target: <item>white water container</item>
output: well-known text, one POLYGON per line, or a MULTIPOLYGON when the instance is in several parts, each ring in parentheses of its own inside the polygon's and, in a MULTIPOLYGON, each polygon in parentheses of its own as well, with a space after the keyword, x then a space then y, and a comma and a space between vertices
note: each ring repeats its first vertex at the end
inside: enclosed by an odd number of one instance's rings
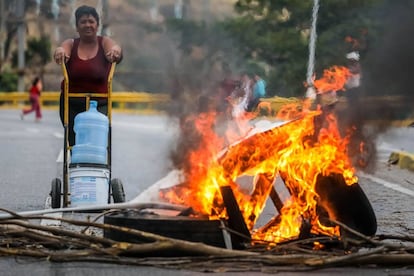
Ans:
POLYGON ((108 118, 97 110, 97 101, 90 101, 90 106, 88 111, 82 112, 77 115, 74 120, 74 130, 76 134, 75 139, 75 144, 72 149, 71 163, 79 164, 83 163, 98 164, 107 164, 107 150, 108 140, 109 122, 108 118))
POLYGON ((69 169, 69 182, 70 202, 70 206, 73 207, 95 205, 100 205, 107 204, 109 199, 109 178, 110 176, 109 169, 103 166, 90 166, 86 167, 82 166, 71 166, 69 169))

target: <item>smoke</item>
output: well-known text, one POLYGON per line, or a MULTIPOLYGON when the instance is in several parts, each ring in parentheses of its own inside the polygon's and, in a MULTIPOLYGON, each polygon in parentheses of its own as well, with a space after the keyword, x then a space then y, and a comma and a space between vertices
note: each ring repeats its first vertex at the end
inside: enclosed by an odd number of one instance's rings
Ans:
MULTIPOLYGON (((380 37, 375 42, 369 41, 365 51, 361 51, 361 60, 362 74, 361 87, 345 92, 349 104, 346 109, 339 112, 339 120, 341 131, 345 134, 349 129, 353 129, 349 150, 356 166, 368 170, 375 169, 376 152, 375 143, 378 135, 389 129, 392 121, 409 117, 412 107, 408 105, 414 102, 414 95, 411 91, 413 79, 410 68, 414 65, 414 54, 413 47, 414 39, 411 35, 414 28, 414 18, 412 14, 414 4, 410 1, 386 1, 381 10, 376 10, 377 19, 381 24, 379 28, 380 37)), ((220 82, 226 78, 240 72, 234 72, 240 58, 236 53, 222 51, 217 49, 231 49, 232 41, 211 33, 207 33, 202 39, 207 42, 202 48, 196 46, 182 50, 181 55, 174 67, 170 72, 171 86, 168 91, 173 91, 173 102, 169 107, 168 111, 171 116, 179 119, 181 126, 184 130, 179 138, 178 145, 172 155, 173 162, 178 167, 185 161, 187 153, 197 147, 199 135, 193 133, 194 129, 188 119, 192 115, 208 110, 221 111, 224 98, 220 93, 220 82)))
POLYGON ((380 40, 376 45, 371 45, 372 50, 367 55, 367 72, 365 80, 367 90, 374 95, 398 95, 406 97, 412 100, 414 95, 411 91, 413 80, 411 70, 414 63, 414 53, 413 49, 414 41, 412 34, 414 30, 414 17, 412 16, 414 9, 413 1, 394 1, 386 7, 387 11, 383 20, 384 28, 384 34, 380 40))
POLYGON ((383 101, 373 99, 373 101, 377 101, 375 106, 369 106, 373 104, 364 103, 367 106, 357 106, 366 109, 363 119, 381 118, 388 121, 405 119, 412 114, 410 103, 414 101, 414 93, 411 92, 413 80, 411 69, 414 64, 414 53, 413 49, 414 41, 412 34, 414 30, 414 19, 412 16, 414 9, 414 3, 411 1, 390 1, 384 8, 385 13, 379 13, 382 15, 383 33, 378 41, 373 45, 369 45, 365 60, 362 65, 363 71, 362 91, 364 96, 383 97, 383 101))
MULTIPOLYGON (((166 110, 168 115, 179 122, 179 134, 176 147, 171 153, 171 158, 174 166, 179 169, 186 169, 192 164, 188 164, 188 155, 204 145, 203 134, 197 129, 196 124, 200 114, 215 113, 217 118, 210 127, 219 137, 225 139, 224 133, 231 118, 229 111, 229 103, 226 99, 236 86, 238 77, 242 69, 237 66, 241 63, 241 58, 234 49, 232 39, 220 32, 215 31, 206 26, 200 30, 198 39, 203 41, 202 46, 192 43, 178 47, 178 55, 168 71, 169 86, 168 90, 171 94, 171 101, 166 110)), ((180 39, 185 40, 185 37, 180 39)))
POLYGON ((413 76, 410 69, 414 64, 414 53, 413 48, 414 38, 411 34, 414 30, 414 19, 412 15, 414 8, 412 1, 386 1, 381 10, 376 12, 378 22, 382 22, 379 29, 380 37, 373 44, 372 40, 367 46, 366 51, 362 52, 361 63, 362 72, 361 87, 345 92, 348 99, 348 107, 339 114, 340 127, 342 131, 353 129, 349 149, 350 155, 357 167, 370 171, 375 170, 376 152, 375 142, 378 136, 388 130, 391 126, 393 121, 406 119, 412 115, 412 105, 414 98, 412 91, 413 76))

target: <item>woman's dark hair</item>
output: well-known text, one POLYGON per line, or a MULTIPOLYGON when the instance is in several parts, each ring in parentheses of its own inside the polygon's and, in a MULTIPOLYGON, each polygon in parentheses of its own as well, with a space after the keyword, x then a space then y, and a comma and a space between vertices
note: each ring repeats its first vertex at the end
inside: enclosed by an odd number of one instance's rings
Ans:
POLYGON ((78 7, 75 12, 76 25, 78 25, 78 23, 81 17, 85 15, 91 15, 96 19, 98 26, 99 24, 99 16, 95 8, 90 6, 83 5, 79 7, 78 7))
POLYGON ((41 80, 40 79, 39 77, 35 77, 32 82, 33 87, 34 86, 38 84, 37 83, 41 80))

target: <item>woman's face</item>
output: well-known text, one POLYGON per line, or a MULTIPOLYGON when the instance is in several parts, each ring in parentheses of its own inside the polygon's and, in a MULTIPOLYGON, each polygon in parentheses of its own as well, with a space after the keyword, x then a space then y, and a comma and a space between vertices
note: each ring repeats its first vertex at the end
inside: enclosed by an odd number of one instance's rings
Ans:
POLYGON ((91 15, 84 15, 79 18, 79 19, 77 23, 77 30, 81 38, 82 37, 95 37, 97 33, 98 29, 98 24, 96 19, 91 15))

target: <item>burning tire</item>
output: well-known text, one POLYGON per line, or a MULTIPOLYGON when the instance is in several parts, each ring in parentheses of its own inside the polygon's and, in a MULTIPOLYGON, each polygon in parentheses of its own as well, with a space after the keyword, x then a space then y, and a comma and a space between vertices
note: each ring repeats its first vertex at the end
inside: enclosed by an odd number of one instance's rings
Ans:
MULTIPOLYGON (((211 245, 221 247, 225 247, 222 229, 220 220, 209 220, 208 218, 196 217, 190 217, 178 215, 174 216, 161 215, 154 213, 148 211, 144 213, 130 210, 118 213, 110 214, 104 216, 104 223, 119 226, 135 229, 160 235, 167 237, 195 242, 200 242, 211 245)), ((104 230, 104 237, 119 241, 143 243, 152 241, 147 239, 115 230, 104 230)), ((165 252, 162 254, 171 255, 176 255, 181 252, 165 252)))
MULTIPOLYGON (((377 228, 377 223, 375 214, 371 205, 368 199, 358 183, 355 183, 350 186, 346 184, 342 176, 342 175, 335 174, 328 176, 323 176, 319 175, 317 180, 316 191, 319 194, 320 198, 318 205, 320 215, 327 215, 330 219, 334 219, 367 236, 375 235, 377 228)), ((340 232, 344 232, 342 228, 340 232)))

